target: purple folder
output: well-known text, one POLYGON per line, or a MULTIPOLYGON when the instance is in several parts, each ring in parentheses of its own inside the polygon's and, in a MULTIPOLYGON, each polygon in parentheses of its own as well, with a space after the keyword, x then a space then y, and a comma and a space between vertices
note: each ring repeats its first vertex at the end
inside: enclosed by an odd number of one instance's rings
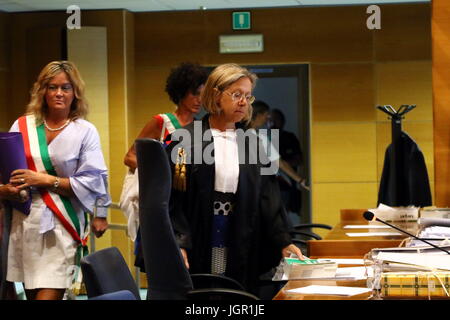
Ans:
MULTIPOLYGON (((17 169, 28 169, 24 150, 24 146, 21 132, 0 132, 0 175, 1 183, 5 184, 9 183, 11 173, 17 169)), ((31 196, 28 201, 24 202, 9 201, 12 207, 27 215, 29 215, 31 203, 31 196)))

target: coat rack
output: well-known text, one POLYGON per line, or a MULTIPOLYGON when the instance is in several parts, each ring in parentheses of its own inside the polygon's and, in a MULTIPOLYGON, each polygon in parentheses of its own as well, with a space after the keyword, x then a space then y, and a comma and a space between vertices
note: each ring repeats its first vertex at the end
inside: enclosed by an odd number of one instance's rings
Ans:
MULTIPOLYGON (((393 177, 397 177, 397 173, 401 172, 402 156, 403 158, 402 151, 401 139, 402 127, 402 119, 404 119, 404 115, 416 107, 416 105, 401 105, 399 109, 395 110, 391 105, 386 105, 382 106, 377 106, 378 109, 387 114, 388 114, 391 120, 392 138, 392 150, 390 162, 393 175, 393 177)), ((393 189, 392 189, 395 193, 395 199, 400 191, 400 187, 397 183, 396 178, 391 181, 393 189)))

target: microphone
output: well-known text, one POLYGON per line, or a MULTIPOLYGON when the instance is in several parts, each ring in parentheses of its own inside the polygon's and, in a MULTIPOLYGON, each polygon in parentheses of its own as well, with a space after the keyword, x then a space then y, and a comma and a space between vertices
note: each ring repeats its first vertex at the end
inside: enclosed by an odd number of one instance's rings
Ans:
POLYGON ((408 232, 390 224, 376 217, 372 212, 368 211, 367 211, 363 213, 363 216, 366 220, 371 221, 377 221, 382 223, 403 233, 418 240, 423 242, 435 248, 445 252, 450 255, 450 252, 444 249, 416 236, 408 232))

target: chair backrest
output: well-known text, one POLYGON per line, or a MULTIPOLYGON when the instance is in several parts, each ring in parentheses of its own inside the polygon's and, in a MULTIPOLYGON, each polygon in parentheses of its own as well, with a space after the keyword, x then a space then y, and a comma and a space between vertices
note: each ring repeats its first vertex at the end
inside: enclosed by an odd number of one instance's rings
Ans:
POLYGON ((81 268, 83 275, 83 279, 86 287, 88 298, 99 296, 105 294, 123 290, 128 290, 133 293, 137 300, 140 300, 140 296, 139 291, 128 267, 120 251, 115 247, 110 247, 92 253, 81 259, 81 268))
POLYGON ((137 300, 135 296, 131 291, 127 290, 120 290, 122 291, 111 292, 113 293, 108 293, 90 298, 88 299, 91 300, 137 300))
POLYGON ((191 277, 194 289, 218 288, 223 288, 239 290, 245 291, 244 287, 237 281, 231 278, 222 275, 210 274, 191 274, 191 277))
POLYGON ((176 241, 171 221, 169 215, 169 204, 172 180, 169 160, 165 150, 159 141, 152 139, 137 139, 135 143, 138 163, 139 187, 139 216, 143 253, 148 285, 147 300, 186 299, 186 292, 192 289, 192 282, 176 241))
POLYGON ((190 300, 203 300, 216 301, 220 300, 249 301, 260 300, 259 298, 252 294, 244 291, 224 288, 208 288, 206 289, 196 289, 192 290, 187 293, 187 298, 190 300))

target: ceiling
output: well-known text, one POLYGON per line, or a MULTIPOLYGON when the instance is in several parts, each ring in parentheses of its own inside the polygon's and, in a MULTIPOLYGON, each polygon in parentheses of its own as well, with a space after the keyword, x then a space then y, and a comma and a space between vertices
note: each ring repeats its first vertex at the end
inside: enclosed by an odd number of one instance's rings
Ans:
POLYGON ((321 6, 352 5, 364 5, 398 3, 410 3, 429 2, 432 0, 328 0, 227 0, 26 0, 25 0, 0 0, 0 11, 11 12, 48 11, 62 10, 66 11, 70 5, 78 5, 81 10, 106 9, 125 9, 132 12, 151 11, 199 10, 220 9, 255 8, 282 7, 321 6))

